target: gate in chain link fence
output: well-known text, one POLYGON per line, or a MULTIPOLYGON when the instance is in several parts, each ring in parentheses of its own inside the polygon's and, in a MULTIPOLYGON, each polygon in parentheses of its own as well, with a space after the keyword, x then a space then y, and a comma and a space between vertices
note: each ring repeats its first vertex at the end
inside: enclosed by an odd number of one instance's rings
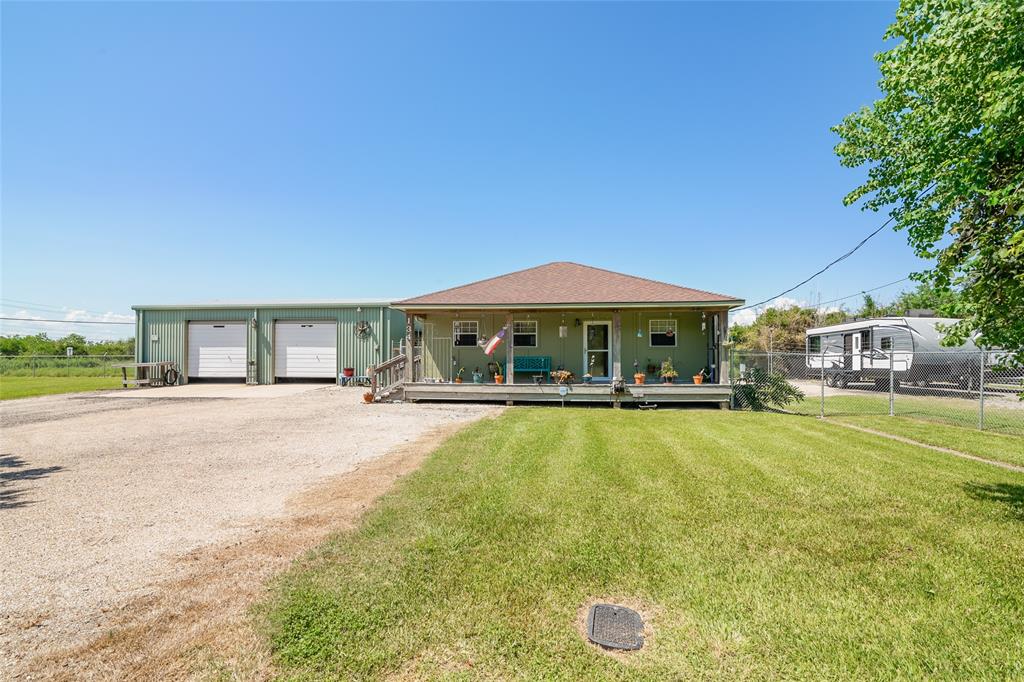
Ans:
POLYGON ((866 416, 899 416, 1020 435, 1024 435, 1024 369, 1004 353, 996 351, 965 351, 923 352, 882 349, 862 352, 777 353, 735 350, 730 353, 730 381, 733 386, 733 409, 778 409, 793 413, 825 417, 866 416))
POLYGON ((112 366, 118 363, 134 363, 134 355, 104 355, 100 356, 84 355, 69 356, 59 355, 20 355, 18 356, 0 356, 0 377, 121 377, 121 370, 112 366))

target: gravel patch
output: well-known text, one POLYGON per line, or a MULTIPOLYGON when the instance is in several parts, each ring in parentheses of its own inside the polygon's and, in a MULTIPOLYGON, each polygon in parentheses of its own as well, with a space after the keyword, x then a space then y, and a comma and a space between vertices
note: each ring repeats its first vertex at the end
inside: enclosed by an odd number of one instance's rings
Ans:
POLYGON ((5 549, 0 568, 0 678, 15 677, 32 658, 89 641, 105 631, 119 607, 151 596, 181 568, 180 557, 210 544, 242 537, 271 520, 287 517, 289 499, 316 484, 375 459, 439 427, 452 426, 497 413, 499 408, 480 405, 362 405, 359 390, 326 387, 278 397, 231 399, 128 400, 95 396, 86 399, 63 396, 8 402, 0 406, 3 436, 0 454, 0 543, 5 549))

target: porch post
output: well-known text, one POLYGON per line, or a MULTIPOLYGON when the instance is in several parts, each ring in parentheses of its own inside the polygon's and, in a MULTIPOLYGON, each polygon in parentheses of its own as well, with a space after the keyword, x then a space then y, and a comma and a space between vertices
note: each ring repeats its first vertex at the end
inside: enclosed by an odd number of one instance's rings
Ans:
POLYGON ((510 310, 506 316, 507 335, 506 352, 505 382, 510 385, 514 383, 514 373, 513 314, 510 310))
POLYGON ((414 380, 414 341, 415 315, 407 312, 405 340, 405 344, 406 360, 403 369, 403 381, 411 384, 414 380))
POLYGON ((720 322, 718 326, 720 335, 719 346, 719 356, 718 363, 719 367, 718 380, 718 384, 729 383, 730 379, 729 354, 724 348, 729 341, 729 331, 728 310, 718 311, 720 322))
POLYGON ((612 316, 612 381, 622 378, 621 347, 621 315, 619 311, 615 310, 612 316))

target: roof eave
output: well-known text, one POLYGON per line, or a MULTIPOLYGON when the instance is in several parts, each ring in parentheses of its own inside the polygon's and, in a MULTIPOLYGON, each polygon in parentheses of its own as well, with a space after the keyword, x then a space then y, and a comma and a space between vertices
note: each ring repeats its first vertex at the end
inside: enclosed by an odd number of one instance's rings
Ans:
POLYGON ((221 310, 248 310, 253 308, 262 309, 266 308, 289 309, 314 308, 347 308, 364 306, 369 307, 392 307, 391 301, 387 300, 329 301, 291 302, 247 302, 243 301, 237 302, 209 303, 180 304, 132 305, 131 309, 135 311, 156 310, 184 310, 188 309, 221 310))
POLYGON ((392 307, 404 311, 417 310, 537 310, 597 309, 626 309, 675 307, 680 308, 719 308, 730 309, 742 306, 746 301, 738 299, 721 301, 675 301, 653 302, 600 302, 578 303, 522 303, 512 304, 504 303, 482 304, 425 303, 405 302, 395 302, 392 307))

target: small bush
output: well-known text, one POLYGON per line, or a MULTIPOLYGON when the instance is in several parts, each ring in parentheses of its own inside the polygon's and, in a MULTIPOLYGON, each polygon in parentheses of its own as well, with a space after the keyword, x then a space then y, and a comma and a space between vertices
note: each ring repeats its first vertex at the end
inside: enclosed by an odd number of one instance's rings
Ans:
POLYGON ((753 368, 741 374, 738 381, 733 384, 733 398, 735 407, 754 410, 764 410, 781 409, 793 403, 803 400, 805 396, 797 387, 788 382, 783 374, 779 372, 770 372, 762 368, 753 368))

